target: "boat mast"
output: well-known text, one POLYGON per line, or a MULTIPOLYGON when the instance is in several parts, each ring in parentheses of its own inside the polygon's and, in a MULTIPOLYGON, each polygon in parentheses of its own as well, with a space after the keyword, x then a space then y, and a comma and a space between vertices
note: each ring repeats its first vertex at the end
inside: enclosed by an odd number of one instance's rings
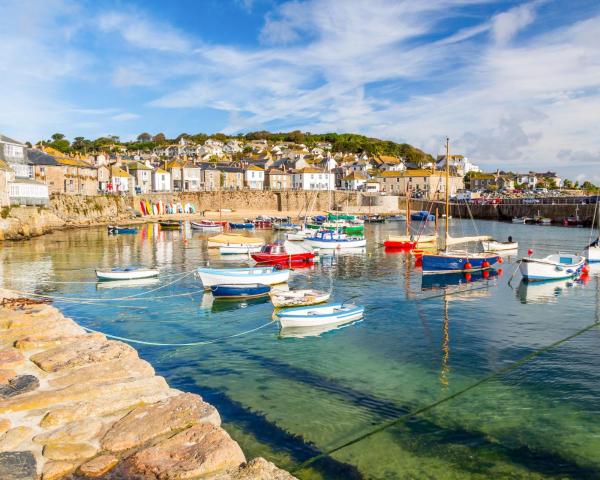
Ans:
POLYGON ((446 217, 445 222, 445 250, 447 251, 448 244, 449 222, 450 213, 449 210, 449 139, 447 136, 446 141, 446 160, 445 183, 445 213, 446 217))
POLYGON ((410 234, 410 187, 407 181, 406 184, 406 193, 405 191, 406 199, 406 208, 405 212, 406 216, 405 225, 406 233, 405 231, 407 238, 410 234))

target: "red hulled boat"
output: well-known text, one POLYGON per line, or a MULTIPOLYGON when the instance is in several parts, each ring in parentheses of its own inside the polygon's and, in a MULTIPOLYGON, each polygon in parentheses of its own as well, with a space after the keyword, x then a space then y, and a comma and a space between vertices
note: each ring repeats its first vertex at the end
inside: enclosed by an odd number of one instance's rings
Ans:
POLYGON ((302 249, 297 251, 287 251, 285 244, 279 243, 272 243, 263 246, 260 252, 251 254, 252 258, 258 263, 265 264, 304 264, 312 262, 315 257, 315 253, 314 252, 302 249))

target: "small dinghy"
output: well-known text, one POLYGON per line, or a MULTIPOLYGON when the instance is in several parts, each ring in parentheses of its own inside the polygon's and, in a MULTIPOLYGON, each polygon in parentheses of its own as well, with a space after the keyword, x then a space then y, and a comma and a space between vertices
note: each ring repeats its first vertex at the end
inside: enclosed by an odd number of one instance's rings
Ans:
POLYGON ((213 296, 217 299, 229 299, 252 298, 262 297, 268 295, 270 291, 270 286, 256 283, 254 284, 243 285, 225 284, 213 285, 211 289, 213 296))
POLYGON ((415 221, 434 221, 436 217, 427 211, 423 210, 424 211, 419 211, 411 213, 410 218, 415 221))
POLYGON ((287 223, 273 223, 272 225, 272 229, 276 231, 292 231, 297 230, 301 228, 301 226, 297 224, 287 223))
POLYGON ((134 227, 126 227, 114 226, 110 225, 106 228, 108 228, 108 233, 115 234, 136 234, 138 231, 138 229, 134 227))
POLYGON ((332 293, 311 289, 289 290, 273 289, 270 294, 271 300, 274 306, 278 308, 285 307, 291 307, 308 306, 326 302, 330 297, 332 293))
POLYGON ((223 230, 223 226, 217 223, 209 221, 202 221, 198 222, 190 222, 192 229, 201 231, 206 232, 220 232, 223 230))
POLYGON ((261 251, 261 245, 223 245, 219 247, 219 251, 221 255, 232 255, 249 254, 256 253, 261 251))
POLYGON ((519 268, 524 280, 529 281, 537 281, 554 280, 574 277, 579 275, 582 271, 585 265, 585 258, 582 256, 571 254, 557 253, 559 254, 553 254, 541 259, 526 257, 522 259, 519 268))
POLYGON ((306 237, 310 236, 315 233, 305 229, 300 229, 295 231, 286 233, 285 236, 286 240, 291 241, 303 241, 306 237))
POLYGON ((528 219, 525 217, 513 217, 512 219, 512 223, 515 224, 524 224, 526 223, 528 219))
POLYGON ((126 280, 150 278, 158 276, 160 272, 156 269, 150 269, 130 267, 126 268, 117 268, 107 271, 96 270, 96 275, 99 280, 126 280))
POLYGON ((486 252, 498 252, 516 250, 518 249, 518 242, 514 242, 511 236, 509 236, 508 241, 504 242, 497 241, 492 239, 493 240, 482 241, 483 250, 486 252))
POLYGON ((406 221, 406 216, 401 214, 397 215, 388 216, 386 219, 388 221, 406 221))
POLYGON ((218 269, 212 268, 197 268, 197 275, 201 280, 205 289, 210 289, 212 286, 221 284, 240 285, 247 285, 259 283, 265 285, 271 285, 288 282, 290 270, 284 270, 273 267, 254 267, 252 268, 218 269))
POLYGON ((229 222, 229 227, 232 229, 252 229, 254 228, 254 224, 253 222, 239 223, 229 222))
POLYGON ((162 230, 179 230, 183 224, 179 221, 170 220, 168 221, 163 221, 159 222, 159 224, 162 230))
POLYGON ((384 242, 384 247, 391 249, 402 249, 407 250, 422 247, 435 245, 437 242, 437 235, 388 235, 388 238, 384 242))
POLYGON ((292 327, 308 327, 331 324, 338 324, 345 323, 357 320, 363 317, 364 313, 364 307, 351 304, 331 304, 331 305, 294 308, 275 312, 273 317, 278 320, 283 328, 292 327))

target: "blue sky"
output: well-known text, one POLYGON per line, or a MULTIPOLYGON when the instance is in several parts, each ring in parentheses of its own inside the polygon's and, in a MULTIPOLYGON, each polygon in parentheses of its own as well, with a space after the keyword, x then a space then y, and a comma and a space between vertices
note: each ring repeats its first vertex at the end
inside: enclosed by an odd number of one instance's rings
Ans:
POLYGON ((557 170, 567 177, 600 181, 600 2, 588 0, 481 1, 473 0, 302 0, 98 1, 45 0, 35 1, 0 0, 0 17, 5 21, 0 33, 0 133, 33 142, 55 133, 92 138, 113 133, 127 140, 144 131, 175 136, 180 133, 217 132, 235 133, 258 129, 354 132, 410 143, 435 154, 441 151, 445 135, 451 138, 453 150, 464 154, 486 169, 557 170))

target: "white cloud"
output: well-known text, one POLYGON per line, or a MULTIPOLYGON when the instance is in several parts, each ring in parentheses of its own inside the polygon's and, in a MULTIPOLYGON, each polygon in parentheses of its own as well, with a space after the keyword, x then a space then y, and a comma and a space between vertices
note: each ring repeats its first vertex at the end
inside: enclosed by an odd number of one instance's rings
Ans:
POLYGON ((533 22, 535 18, 535 3, 530 3, 519 6, 497 15, 492 20, 492 33, 496 44, 503 45, 508 44, 518 32, 533 22))
POLYGON ((113 119, 111 120, 120 121, 129 121, 134 120, 140 118, 140 115, 128 112, 124 112, 119 114, 118 114, 111 117, 113 119))
POLYGON ((129 12, 108 12, 100 16, 98 23, 100 30, 109 33, 118 33, 128 42, 137 48, 171 52, 183 52, 188 51, 191 47, 190 41, 180 32, 168 25, 151 21, 144 16, 136 12, 131 11, 129 12))

